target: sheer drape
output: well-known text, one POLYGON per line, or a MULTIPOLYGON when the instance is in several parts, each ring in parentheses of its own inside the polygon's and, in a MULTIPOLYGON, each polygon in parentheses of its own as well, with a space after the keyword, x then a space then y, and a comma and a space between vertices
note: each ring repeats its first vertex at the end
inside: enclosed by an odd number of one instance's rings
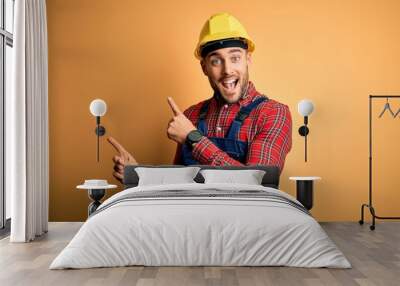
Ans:
POLYGON ((13 91, 10 98, 6 98, 8 108, 6 114, 6 187, 11 188, 12 209, 11 214, 11 233, 10 242, 24 242, 32 240, 47 231, 48 225, 48 100, 48 69, 46 7, 45 0, 16 0, 15 4, 14 33, 14 57, 15 61, 13 77, 13 91))

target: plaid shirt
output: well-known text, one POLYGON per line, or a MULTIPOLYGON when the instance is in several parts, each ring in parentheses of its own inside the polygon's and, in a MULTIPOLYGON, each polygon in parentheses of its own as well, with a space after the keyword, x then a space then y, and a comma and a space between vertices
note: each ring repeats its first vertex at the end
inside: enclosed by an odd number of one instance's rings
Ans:
MULTIPOLYGON (((282 171, 287 153, 291 150, 292 142, 292 124, 291 115, 288 106, 271 99, 260 104, 244 121, 238 134, 237 139, 248 143, 248 152, 246 161, 246 165, 276 165, 282 171)), ((228 104, 213 96, 209 105, 206 119, 207 133, 193 148, 192 153, 193 158, 200 162, 200 164, 217 166, 224 165, 229 165, 244 166, 241 162, 235 160, 226 153, 220 149, 210 140, 206 137, 224 137, 241 106, 245 106, 255 99, 264 96, 255 89, 253 82, 249 82, 247 93, 236 103, 228 104)), ((184 111, 185 116, 197 127, 200 109, 204 101, 202 101, 190 107, 184 111)), ((174 160, 174 164, 182 164, 181 155, 181 144, 178 144, 174 160)))

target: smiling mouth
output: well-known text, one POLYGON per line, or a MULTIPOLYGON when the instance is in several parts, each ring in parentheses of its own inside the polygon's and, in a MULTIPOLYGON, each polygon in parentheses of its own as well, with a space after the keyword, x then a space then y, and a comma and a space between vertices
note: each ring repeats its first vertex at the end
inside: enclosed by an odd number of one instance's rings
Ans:
POLYGON ((221 81, 221 84, 225 90, 230 91, 234 91, 237 86, 239 79, 228 79, 230 80, 225 80, 221 81))

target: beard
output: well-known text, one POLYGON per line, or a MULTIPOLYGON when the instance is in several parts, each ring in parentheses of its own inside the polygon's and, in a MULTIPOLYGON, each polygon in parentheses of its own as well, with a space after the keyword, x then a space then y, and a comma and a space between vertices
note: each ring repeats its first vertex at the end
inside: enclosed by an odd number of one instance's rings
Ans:
POLYGON ((240 91, 239 95, 237 99, 229 99, 229 97, 224 95, 223 91, 220 88, 217 84, 217 83, 213 81, 209 76, 208 78, 209 82, 218 100, 221 100, 226 102, 227 103, 235 103, 245 96, 246 96, 248 88, 249 82, 249 77, 248 70, 246 70, 246 71, 239 79, 237 84, 240 84, 240 91))

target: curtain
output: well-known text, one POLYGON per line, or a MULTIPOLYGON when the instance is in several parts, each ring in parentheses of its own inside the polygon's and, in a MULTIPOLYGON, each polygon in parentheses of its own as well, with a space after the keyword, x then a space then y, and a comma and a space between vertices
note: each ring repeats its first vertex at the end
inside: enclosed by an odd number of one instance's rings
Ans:
POLYGON ((11 229, 10 242, 26 242, 30 241, 46 232, 48 228, 48 191, 49 187, 48 140, 48 68, 46 6, 45 0, 16 0, 14 10, 14 58, 13 89, 10 98, 6 98, 8 108, 6 114, 6 187, 11 188, 11 229))

